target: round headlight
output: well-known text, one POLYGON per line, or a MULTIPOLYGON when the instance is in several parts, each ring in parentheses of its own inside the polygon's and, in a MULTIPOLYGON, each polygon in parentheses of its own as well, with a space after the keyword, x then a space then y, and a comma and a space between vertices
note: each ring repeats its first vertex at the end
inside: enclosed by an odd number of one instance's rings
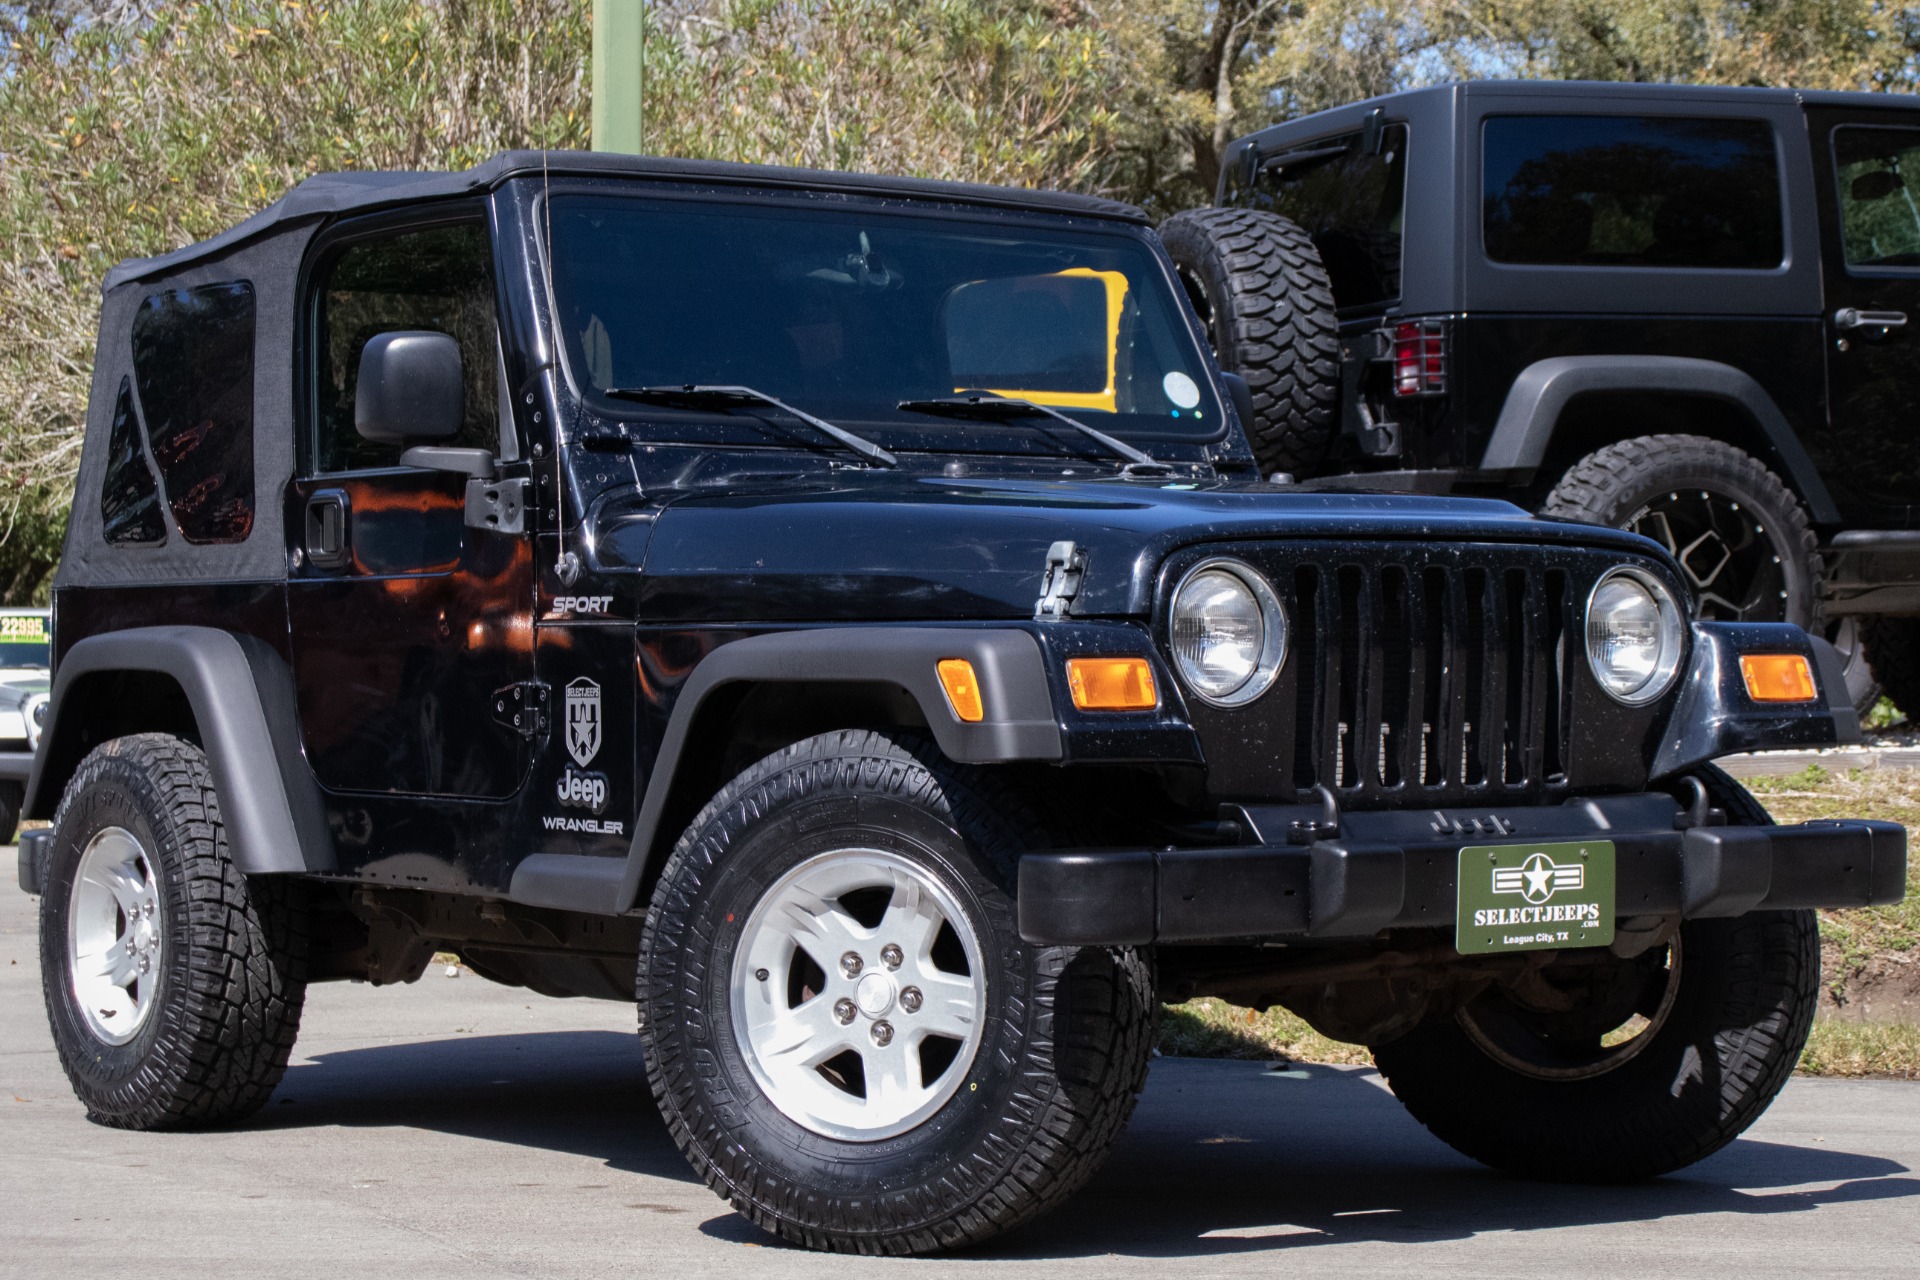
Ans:
POLYGON ((1189 571, 1174 593, 1170 613, 1171 642, 1176 667, 1187 686, 1204 700, 1223 706, 1238 706, 1251 701, 1267 691, 1285 661, 1288 622, 1276 596, 1264 578, 1248 566, 1229 560, 1206 561, 1189 571))
POLYGON ((1600 685, 1618 701, 1631 706, 1647 704, 1667 692, 1678 674, 1685 637, 1684 615, 1670 590, 1654 576, 1636 569, 1617 568, 1602 577, 1589 596, 1586 623, 1586 645, 1591 668, 1600 685))

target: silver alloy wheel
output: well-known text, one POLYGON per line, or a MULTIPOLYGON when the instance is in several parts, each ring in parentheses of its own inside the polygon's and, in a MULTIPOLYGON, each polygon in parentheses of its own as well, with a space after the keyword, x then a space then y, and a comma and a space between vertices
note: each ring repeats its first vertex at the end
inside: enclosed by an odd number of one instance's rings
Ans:
POLYGON ((151 857, 131 831, 115 826, 98 831, 82 852, 69 904, 68 927, 70 982, 75 1000, 91 1032, 108 1045, 123 1045, 132 1040, 152 1013, 161 976, 163 937, 159 883, 151 857))
POLYGON ((730 1009, 736 1043, 762 1093, 787 1118, 822 1136, 851 1141, 879 1141, 908 1131, 931 1117, 959 1091, 979 1046, 986 1000, 984 969, 977 932, 950 892, 918 865, 899 855, 871 849, 845 849, 814 856, 782 875, 760 898, 745 922, 731 966, 730 1009))

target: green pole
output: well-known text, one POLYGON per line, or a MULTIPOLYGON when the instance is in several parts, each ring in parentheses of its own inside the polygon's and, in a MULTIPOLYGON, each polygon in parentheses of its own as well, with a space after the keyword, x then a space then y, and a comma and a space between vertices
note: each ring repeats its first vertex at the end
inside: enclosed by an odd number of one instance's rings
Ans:
POLYGON ((642 117, 644 0, 592 0, 592 148, 597 151, 637 154, 642 150, 642 117))

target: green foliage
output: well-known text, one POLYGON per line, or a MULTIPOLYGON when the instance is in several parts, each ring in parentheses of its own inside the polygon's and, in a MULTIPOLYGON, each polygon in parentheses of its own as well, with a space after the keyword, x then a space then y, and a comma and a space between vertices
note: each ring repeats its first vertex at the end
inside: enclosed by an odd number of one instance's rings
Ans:
MULTIPOLYGON (((646 53, 646 144, 652 152, 1096 191, 1138 201, 1160 215, 1210 200, 1228 141, 1284 117, 1442 77, 1499 74, 1893 89, 1915 84, 1920 11, 1869 0, 1254 0, 650 0, 646 53)), ((64 528, 87 393, 99 279, 115 260, 166 251, 233 225, 317 170, 464 167, 504 147, 588 145, 591 0, 40 0, 0 8, 0 599, 42 599, 64 528)))
POLYGON ((0 593, 10 603, 43 599, 64 530, 91 368, 98 281, 121 258, 156 254, 215 233, 261 208, 313 171, 464 166, 508 146, 587 144, 587 0, 361 0, 349 3, 219 0, 201 5, 158 5, 100 17, 59 5, 0 10, 0 593))

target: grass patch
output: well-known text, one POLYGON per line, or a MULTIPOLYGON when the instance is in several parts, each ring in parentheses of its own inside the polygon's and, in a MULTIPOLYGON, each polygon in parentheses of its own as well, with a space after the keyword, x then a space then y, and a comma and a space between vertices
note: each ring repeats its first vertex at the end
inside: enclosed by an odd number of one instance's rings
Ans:
POLYGON ((1798 1068, 1802 1074, 1846 1078, 1892 1078, 1920 1081, 1920 1026, 1908 1023, 1854 1022, 1823 1018, 1816 1020, 1798 1068))
POLYGON ((1161 1052, 1170 1056, 1222 1058, 1246 1060, 1281 1060, 1320 1063, 1370 1065, 1372 1057, 1364 1047, 1335 1041, 1320 1035, 1292 1012, 1276 1006, 1263 1014, 1212 997, 1164 1007, 1157 1042, 1161 1052))

